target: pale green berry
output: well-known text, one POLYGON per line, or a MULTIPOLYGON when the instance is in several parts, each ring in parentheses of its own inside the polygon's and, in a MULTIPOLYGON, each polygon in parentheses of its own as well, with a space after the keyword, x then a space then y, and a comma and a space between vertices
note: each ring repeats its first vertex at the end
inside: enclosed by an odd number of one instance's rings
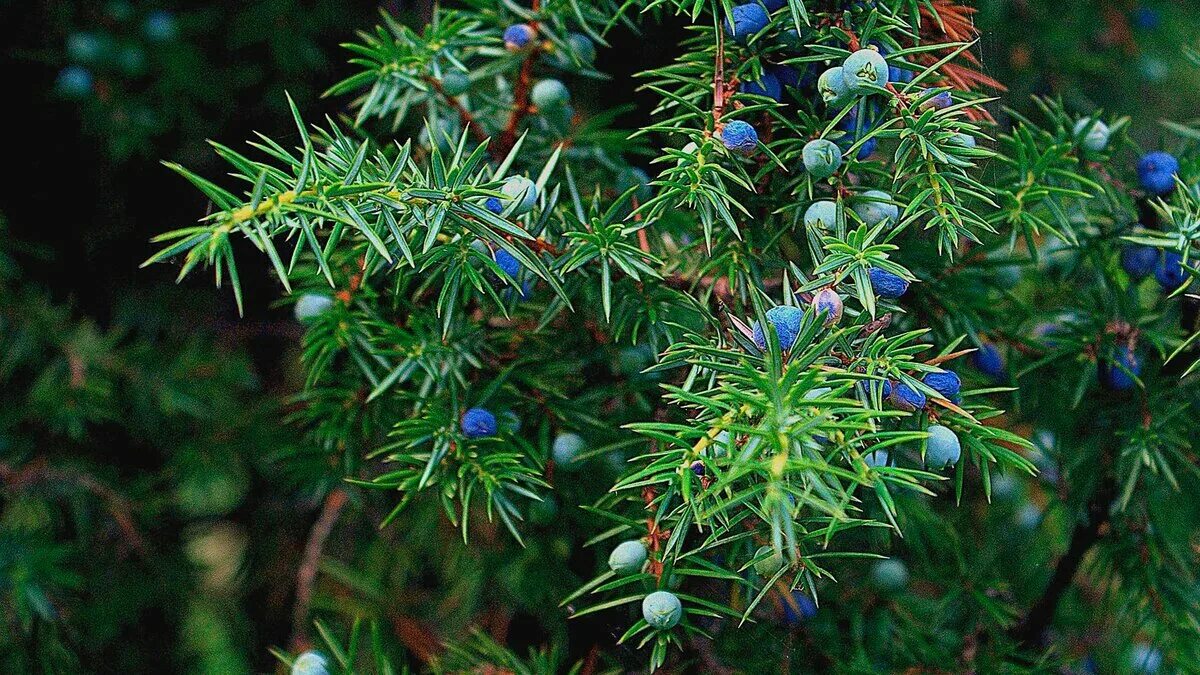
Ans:
POLYGON ((853 94, 868 94, 872 92, 872 87, 883 87, 888 84, 889 69, 886 59, 877 51, 873 49, 862 49, 855 52, 848 57, 842 66, 844 83, 848 91, 853 94))
POLYGON ((505 197, 506 205, 510 203, 514 204, 509 214, 514 216, 523 214, 529 211, 536 205, 538 194, 537 186, 533 181, 523 176, 512 176, 505 181, 500 190, 505 197))
POLYGON ((442 87, 446 94, 453 96, 457 96, 466 92, 470 86, 470 80, 467 74, 457 70, 452 70, 444 74, 441 82, 442 87))
POLYGON ((821 74, 818 80, 818 90, 823 100, 827 106, 834 107, 841 106, 849 100, 849 91, 843 75, 843 67, 838 66, 828 69, 821 74))
POLYGON ((815 202, 809 206, 804 215, 804 224, 808 227, 826 229, 832 229, 836 226, 837 218, 837 204, 832 201, 824 200, 815 202))
POLYGON ((613 549, 608 560, 608 565, 613 572, 619 575, 625 575, 635 573, 641 570, 648 557, 648 552, 644 543, 638 539, 623 542, 613 549))
POLYGON ((530 93, 530 99, 536 107, 543 110, 563 107, 570 101, 570 95, 565 85, 557 79, 544 79, 534 85, 530 93))
POLYGON ((808 142, 804 147, 802 152, 805 168, 814 179, 825 179, 835 174, 842 164, 842 156, 840 148, 833 142, 825 139, 817 139, 808 142))
POLYGON ((864 192, 860 200, 853 205, 853 210, 866 225, 873 227, 886 221, 893 223, 897 222, 899 214, 899 207, 891 202, 893 197, 886 192, 875 190, 864 192))
POLYGON ((647 595, 642 604, 643 619, 654 629, 665 630, 672 628, 678 624, 682 616, 682 605, 677 596, 667 591, 660 590, 647 595))

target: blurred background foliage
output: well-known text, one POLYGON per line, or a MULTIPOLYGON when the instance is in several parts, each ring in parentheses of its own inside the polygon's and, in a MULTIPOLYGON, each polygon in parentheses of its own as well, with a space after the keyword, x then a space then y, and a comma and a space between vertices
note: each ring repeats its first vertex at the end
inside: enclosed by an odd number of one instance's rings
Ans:
MULTIPOLYGON (((267 648, 289 640, 297 565, 317 511, 323 454, 312 449, 314 472, 282 471, 277 456, 304 452, 301 432, 279 422, 304 384, 297 363, 302 331, 285 309, 273 307, 268 276, 246 275, 246 318, 238 320, 231 296, 196 278, 173 288, 169 269, 138 270, 152 233, 191 220, 206 207, 194 189, 157 163, 163 157, 212 176, 216 167, 205 141, 291 133, 285 89, 310 119, 341 113, 345 100, 319 97, 324 88, 350 72, 338 44, 375 22, 378 3, 317 0, 23 2, 1 2, 9 112, 6 177, 0 195, 3 304, 0 310, 0 602, 0 668, 6 672, 98 670, 102 672, 236 672, 273 667, 267 648)), ((404 539, 454 539, 457 535, 433 508, 411 513, 404 529, 374 534, 378 505, 354 502, 329 546, 358 561, 356 575, 330 563, 323 575, 347 586, 328 590, 317 609, 347 612, 354 603, 372 603, 376 614, 390 617, 409 652, 437 645, 419 626, 438 625, 449 633, 475 620, 530 646, 543 643, 555 621, 538 621, 595 566, 593 549, 580 547, 586 529, 549 511, 533 548, 519 553, 501 534, 443 552, 397 546, 404 539), (488 618, 489 594, 522 613, 488 618), (382 595, 394 586, 409 589, 405 599, 382 595), (426 606, 450 587, 452 602, 426 606), (425 622, 407 624, 413 611, 425 622)), ((1031 93, 1061 96, 1070 110, 1131 115, 1140 141, 1154 145, 1160 119, 1191 120, 1200 100, 1200 70, 1185 63, 1181 48, 1200 34, 1200 12, 1188 1, 981 0, 983 70, 1011 88, 1005 102, 1022 109, 1031 93)), ((629 84, 632 73, 667 60, 684 32, 669 21, 648 40, 617 30, 596 64, 614 80, 575 90, 574 104, 584 111, 604 86, 604 107, 632 102, 629 125, 647 120, 647 107, 629 84)), ((961 531, 999 531, 1041 523, 1044 483, 998 488, 998 504, 990 509, 949 509, 961 531)), ((635 373, 641 355, 613 350, 577 366, 635 373)), ((429 15, 424 2, 388 2, 383 8, 414 25, 429 15)), ((756 654, 722 654, 754 671, 756 654)), ((932 519, 929 506, 915 503, 900 512, 932 519)), ((836 637, 843 627, 818 625, 814 634, 836 637)), ((618 631, 596 618, 580 630, 618 631)), ((928 542, 930 555, 951 552, 946 543, 928 542)), ((920 605, 901 613, 919 623, 920 605)), ((887 627, 855 626, 852 631, 882 631, 887 627)))

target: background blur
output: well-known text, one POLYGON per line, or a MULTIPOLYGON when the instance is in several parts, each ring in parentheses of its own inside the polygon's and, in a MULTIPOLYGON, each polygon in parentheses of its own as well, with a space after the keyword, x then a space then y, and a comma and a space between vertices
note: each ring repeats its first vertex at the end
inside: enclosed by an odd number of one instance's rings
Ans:
MULTIPOLYGON (((82 603, 68 633, 39 635, 27 658, 51 662, 83 653, 121 672, 263 670, 272 667, 267 648, 288 641, 296 561, 317 505, 312 497, 322 476, 285 473, 272 460, 279 449, 301 443, 300 434, 278 421, 303 382, 296 364, 300 331, 287 310, 273 306, 278 290, 262 266, 243 269, 247 315, 239 320, 230 295, 199 276, 175 287, 169 265, 140 270, 153 233, 191 224, 207 208, 197 191, 158 163, 175 160, 210 178, 219 170, 206 138, 237 146, 257 132, 289 139, 294 133, 283 92, 289 92, 309 119, 338 114, 345 101, 319 98, 323 89, 349 72, 337 44, 375 23, 378 3, 335 0, 4 2, 0 3, 7 107, 5 169, 0 191, 0 275, 5 285, 0 322, 0 379, 5 408, 0 413, 0 501, 0 601, 6 621, 24 625, 34 616, 55 616, 55 593, 70 592, 82 603), (32 569, 5 552, 46 542, 66 541, 32 569), (56 389, 47 373, 59 363, 75 388, 56 389), (103 517, 79 518, 79 513, 98 504, 103 517)), ((1060 95, 1072 110, 1130 114, 1143 143, 1155 145, 1159 119, 1191 120, 1200 102, 1200 71, 1184 63, 1180 49, 1200 30, 1200 14, 1189 2, 981 1, 984 71, 1010 87, 1006 102, 1021 110, 1032 93, 1060 95)), ((616 32, 596 63, 617 85, 606 87, 604 104, 640 103, 629 85, 633 72, 668 59, 682 31, 669 21, 651 41, 616 32)), ((427 14, 426 2, 389 2, 384 8, 415 25, 427 14)), ((642 102, 622 123, 637 125, 648 107, 642 102)), ((577 107, 597 98, 576 90, 577 107)))

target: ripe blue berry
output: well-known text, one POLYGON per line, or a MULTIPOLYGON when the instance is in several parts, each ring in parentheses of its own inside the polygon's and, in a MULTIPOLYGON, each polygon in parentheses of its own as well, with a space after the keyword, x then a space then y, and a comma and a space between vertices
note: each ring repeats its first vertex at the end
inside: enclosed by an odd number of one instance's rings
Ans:
POLYGON ((623 542, 613 549, 608 560, 608 566, 615 573, 619 575, 626 575, 639 572, 646 561, 649 554, 644 543, 638 539, 623 542))
POLYGON ((647 595, 642 604, 643 619, 654 629, 665 630, 672 628, 678 624, 682 616, 682 606, 680 600, 671 592, 659 590, 647 595))
POLYGON ((925 374, 922 380, 924 384, 940 394, 946 399, 951 399, 959 393, 961 389, 961 381, 958 375, 954 371, 944 370, 925 374))
POLYGON ((908 584, 909 576, 906 566, 901 560, 890 558, 876 562, 871 572, 871 581, 878 590, 885 593, 897 593, 903 590, 908 584))
POLYGON ((848 101, 850 93, 845 81, 843 67, 831 67, 820 75, 817 86, 822 99, 828 107, 840 107, 848 101))
POLYGON ((874 468, 878 468, 887 466, 890 458, 887 450, 876 450, 863 456, 863 460, 868 467, 874 468))
POLYGON ((842 163, 842 155, 840 150, 834 142, 824 139, 817 139, 808 142, 804 147, 802 152, 805 168, 814 179, 818 180, 828 178, 836 173, 842 163))
POLYGON ((744 155, 752 154, 757 149, 758 137, 755 128, 748 123, 741 120, 734 120, 725 124, 720 133, 720 138, 725 147, 734 152, 744 155))
POLYGON ((575 433, 568 432, 557 435, 552 444, 552 455, 557 466, 565 470, 572 470, 582 465, 580 455, 586 448, 586 443, 582 437, 575 433))
POLYGON ((971 356, 972 365, 984 374, 994 379, 1002 379, 1005 375, 1005 365, 1003 357, 999 349, 992 343, 984 342, 979 347, 971 356))
POLYGON ((503 38, 506 48, 511 51, 518 51, 524 48, 533 40, 535 33, 532 27, 527 24, 514 24, 506 28, 503 34, 503 38))
POLYGON ((792 592, 789 596, 785 597, 783 603, 784 621, 785 625, 792 626, 815 617, 818 609, 815 603, 805 592, 797 590, 792 592))
POLYGON ((1142 361, 1131 347, 1126 345, 1117 347, 1111 360, 1101 361, 1100 366, 1101 384, 1107 389, 1114 391, 1128 391, 1137 386, 1136 377, 1140 376, 1142 367, 1142 361))
POLYGON ((935 90, 931 89, 925 89, 920 93, 919 98, 925 99, 919 104, 922 109, 942 110, 954 104, 950 91, 942 91, 931 96, 929 95, 935 90))
POLYGON ((1129 244, 1122 248, 1120 256, 1121 266, 1135 281, 1139 281, 1154 273, 1159 261, 1159 251, 1153 247, 1133 244, 1129 244))
POLYGON ((876 190, 871 190, 862 194, 859 200, 855 202, 852 209, 866 225, 872 227, 885 222, 893 223, 897 222, 899 215, 899 207, 892 202, 892 196, 887 192, 876 190))
MULTIPOLYGON (((566 43, 572 55, 584 66, 589 66, 595 61, 596 55, 596 48, 592 40, 586 35, 579 33, 570 33, 566 39, 566 43)), ((565 62, 569 63, 570 57, 565 58, 565 62)))
POLYGON ((930 435, 927 441, 926 454, 925 458, 927 466, 933 469, 941 469, 951 465, 957 464, 961 456, 961 446, 958 436, 950 429, 941 425, 931 425, 927 430, 930 435))
POLYGON ((464 413, 460 422, 461 431, 468 438, 479 438, 494 435, 497 430, 497 421, 492 412, 482 408, 471 408, 464 413))
POLYGON ((789 87, 794 88, 799 88, 801 76, 799 71, 791 66, 782 64, 769 67, 768 70, 776 79, 780 83, 781 90, 789 87))
POLYGON ((165 42, 175 38, 177 28, 174 16, 171 12, 159 9, 150 12, 146 17, 143 24, 143 31, 149 40, 159 42, 165 42))
POLYGON ((911 412, 925 408, 927 401, 926 395, 915 389, 902 381, 894 385, 889 382, 885 382, 884 395, 894 407, 904 411, 911 412))
POLYGON ((1085 150, 1092 152, 1101 152, 1107 147, 1111 133, 1109 127, 1102 121, 1085 118, 1077 121, 1073 129, 1073 134, 1085 150))
POLYGON ((523 176, 512 176, 505 181, 500 190, 505 196, 507 201, 513 205, 510 211, 512 215, 520 215, 529 211, 536 205, 538 194, 537 186, 533 181, 523 176))
POLYGON ((700 460, 696 460, 690 465, 690 469, 696 476, 701 477, 705 476, 706 470, 704 463, 700 460))
POLYGON ((871 268, 868 273, 873 290, 880 297, 887 299, 896 299, 903 296, 908 290, 909 282, 903 278, 897 275, 880 268, 871 268))
POLYGON ((839 322, 843 314, 844 304, 837 292, 830 288, 823 288, 814 295, 812 302, 813 311, 819 317, 824 316, 823 324, 827 327, 831 326, 839 322))
POLYGON ((325 656, 319 652, 315 651, 306 651, 298 656, 296 660, 294 661, 290 671, 291 675, 329 675, 328 662, 325 656))
POLYGON ((530 94, 530 101, 538 108, 544 110, 564 107, 570 101, 570 95, 565 85, 557 79, 544 79, 537 82, 532 88, 530 94))
POLYGON ((769 12, 774 12, 786 6, 788 0, 756 0, 769 12))
POLYGON ((754 555, 755 562, 753 566, 756 572, 762 577, 769 578, 778 572, 783 566, 785 561, 782 552, 774 550, 772 546, 763 546, 758 548, 754 555))
MULTIPOLYGON (((773 308, 765 313, 768 322, 774 329, 779 341, 781 350, 787 350, 792 347, 797 338, 804 313, 797 307, 782 305, 773 308)), ((761 350, 766 350, 767 346, 765 335, 759 323, 755 322, 753 329, 753 341, 761 350)))
POLYGON ((804 223, 807 227, 833 230, 836 226, 837 210, 837 205, 834 201, 823 200, 815 202, 809 206, 804 215, 804 223))
POLYGON ((862 95, 872 93, 872 87, 883 87, 888 83, 889 69, 886 59, 877 50, 868 48, 859 50, 850 55, 843 64, 843 78, 850 93, 862 95))
POLYGON ((307 322, 315 318, 324 313, 332 307, 333 303, 333 299, 327 296, 317 294, 307 293, 299 297, 294 307, 294 314, 296 319, 301 322, 307 322))
POLYGON ((503 213, 504 209, 504 206, 500 199, 495 197, 488 197, 484 203, 485 208, 493 213, 498 215, 503 213))
POLYGON ((782 99, 782 86, 775 74, 768 70, 763 72, 762 77, 756 81, 744 81, 739 86, 739 90, 743 93, 766 97, 778 102, 782 99))
POLYGON ((441 82, 442 89, 450 96, 457 96, 466 92, 470 87, 470 79, 468 75, 458 70, 451 70, 444 73, 441 82))
POLYGON ((55 87, 60 94, 69 98, 82 98, 91 92, 93 85, 93 77, 90 71, 80 66, 71 65, 60 71, 56 80, 55 87))
POLYGON ((1183 265, 1181 254, 1171 251, 1166 251, 1159 262, 1154 271, 1155 279, 1166 292, 1173 292, 1185 283, 1189 277, 1183 265))
POLYGON ((1178 172, 1180 167, 1178 160, 1171 154, 1160 151, 1154 151, 1142 157, 1137 166, 1137 171, 1141 186, 1149 193, 1155 195, 1165 195, 1173 191, 1175 187, 1175 176, 1178 172))
POLYGON ((751 37, 763 30, 769 23, 769 17, 764 7, 756 2, 733 6, 730 18, 724 24, 726 34, 743 44, 749 41, 751 37))
POLYGON ((510 253, 506 249, 498 248, 493 255, 493 259, 503 273, 512 279, 516 279, 521 269, 519 261, 510 253))

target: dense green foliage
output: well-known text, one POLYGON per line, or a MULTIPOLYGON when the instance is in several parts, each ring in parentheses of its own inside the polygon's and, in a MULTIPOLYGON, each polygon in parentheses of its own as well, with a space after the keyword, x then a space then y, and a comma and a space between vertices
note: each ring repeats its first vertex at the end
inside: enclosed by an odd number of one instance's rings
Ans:
MULTIPOLYGON (((322 650, 330 672, 549 672, 652 668, 747 671, 1146 669, 1156 659, 1180 671, 1200 661, 1193 450, 1197 304, 1188 294, 1200 212, 1200 128, 1171 123, 1154 130, 1048 99, 1008 101, 979 64, 970 12, 954 2, 785 2, 760 31, 721 28, 740 9, 719 3, 546 1, 537 5, 477 0, 437 9, 429 25, 410 27, 388 14, 349 45, 355 70, 329 89, 353 114, 312 124, 302 105, 288 105, 296 136, 256 135, 247 147, 213 143, 227 176, 168 164, 211 202, 208 216, 157 236, 149 263, 173 264, 180 279, 207 270, 241 308, 250 301, 244 278, 270 274, 302 324, 303 385, 281 415, 257 390, 244 356, 220 352, 209 332, 122 312, 103 330, 42 299, 7 265, 12 302, 4 333, 12 445, 4 454, 5 607, 14 639, 3 647, 14 668, 70 671, 102 655, 122 669, 113 623, 85 618, 130 602, 174 607, 190 664, 216 673, 249 669, 229 636, 244 622, 226 604, 247 540, 290 514, 253 512, 249 529, 209 525, 186 533, 191 559, 142 550, 143 531, 226 515, 244 500, 252 472, 300 502, 314 495, 322 507, 305 539, 286 567, 255 567, 296 580, 291 638, 276 653, 288 665, 306 648, 322 650), (668 21, 689 23, 672 61, 620 82, 596 68, 592 49, 623 32, 648 41, 668 21), (121 437, 169 456, 162 474, 116 492, 84 442, 119 422, 121 437), (602 91, 640 89, 658 102, 647 124, 623 129, 626 110, 568 98, 591 82, 602 91), (845 62, 857 93, 822 97, 821 72, 845 62), (1137 167, 1157 134, 1182 165, 1163 171, 1137 167), (120 570, 103 597, 78 593, 104 570, 120 570), (75 482, 63 495, 29 492, 33 484, 75 482), (85 555, 101 541, 106 554, 135 557, 133 564, 85 555), (73 442, 45 462, 41 442, 73 442), (891 82, 870 82, 881 53, 891 82)), ((282 555, 254 541, 252 558, 282 555)))

